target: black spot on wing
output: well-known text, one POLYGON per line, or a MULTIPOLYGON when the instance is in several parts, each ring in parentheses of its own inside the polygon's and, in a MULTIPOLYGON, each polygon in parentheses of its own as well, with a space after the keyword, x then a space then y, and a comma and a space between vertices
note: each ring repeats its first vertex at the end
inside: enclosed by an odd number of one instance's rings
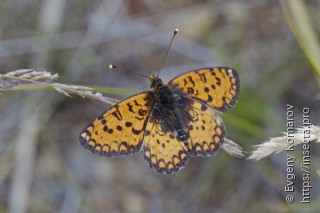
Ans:
POLYGON ((130 112, 134 113, 133 109, 133 105, 132 105, 129 103, 127 103, 128 109, 130 112))
POLYGON ((137 106, 141 106, 143 105, 139 104, 135 99, 134 101, 135 105, 137 106))
POLYGON ((123 128, 119 125, 115 128, 119 131, 123 130, 121 129, 123 128))
POLYGON ((115 111, 111 113, 116 119, 117 117, 117 120, 122 120, 122 115, 119 110, 119 106, 117 104, 115 107, 115 111))
POLYGON ((202 73, 198 76, 200 76, 200 80, 205 83, 207 83, 207 79, 206 78, 205 73, 202 73))
POLYGON ((139 117, 135 116, 136 119, 141 121, 145 119, 145 117, 139 117))
POLYGON ((195 84, 191 76, 188 76, 188 79, 192 84, 194 88, 195 84))
POLYGON ((141 116, 145 116, 147 113, 147 111, 142 109, 139 109, 138 114, 141 116))
POLYGON ((132 133, 136 135, 139 135, 141 132, 141 130, 137 130, 133 128, 132 129, 132 133))
POLYGON ((131 127, 132 126, 132 122, 126 122, 125 125, 127 127, 131 127))

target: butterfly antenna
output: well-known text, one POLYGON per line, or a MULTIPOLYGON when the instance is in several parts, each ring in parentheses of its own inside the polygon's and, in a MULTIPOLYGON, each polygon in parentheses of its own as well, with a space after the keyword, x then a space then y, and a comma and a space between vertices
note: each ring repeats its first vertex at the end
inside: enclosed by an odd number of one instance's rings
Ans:
POLYGON ((158 71, 157 76, 158 77, 161 70, 164 64, 169 50, 171 46, 173 40, 177 33, 178 33, 179 29, 177 28, 176 28, 173 33, 173 35, 170 41, 170 43, 166 51, 160 67, 158 71))
POLYGON ((120 69, 120 71, 125 72, 127 72, 132 73, 141 77, 148 78, 150 78, 148 76, 138 73, 128 70, 122 69, 121 67, 121 69, 117 66, 113 64, 111 64, 107 67, 109 67, 109 69, 120 69))

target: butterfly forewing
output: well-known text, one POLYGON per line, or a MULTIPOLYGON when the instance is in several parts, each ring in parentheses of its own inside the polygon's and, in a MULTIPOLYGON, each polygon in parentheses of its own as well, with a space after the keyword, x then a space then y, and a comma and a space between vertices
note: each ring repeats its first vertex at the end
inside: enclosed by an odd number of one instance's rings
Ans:
POLYGON ((225 67, 214 67, 212 68, 204 68, 196 70, 191 71, 183 74, 171 80, 167 85, 172 85, 181 89, 192 97, 196 99, 200 100, 205 103, 209 106, 219 111, 224 112, 228 110, 233 107, 236 102, 238 98, 239 90, 239 78, 237 73, 234 69, 225 67))
POLYGON ((144 92, 130 97, 112 107, 96 119, 80 134, 80 143, 86 148, 99 155, 112 156, 122 156, 137 152, 141 149, 142 145, 144 128, 150 114, 150 108, 151 110, 149 92, 144 92))

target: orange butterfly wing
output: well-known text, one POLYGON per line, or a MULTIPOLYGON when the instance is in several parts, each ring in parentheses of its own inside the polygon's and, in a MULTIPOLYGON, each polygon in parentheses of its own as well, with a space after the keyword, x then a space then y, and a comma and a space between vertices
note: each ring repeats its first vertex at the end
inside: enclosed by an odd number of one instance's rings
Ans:
POLYGON ((178 135, 177 131, 173 132, 163 130, 161 124, 153 122, 151 117, 146 126, 144 141, 144 158, 148 164, 150 168, 151 168, 162 174, 169 174, 173 172, 177 171, 184 167, 189 159, 189 154, 187 149, 182 142, 177 139, 178 135))
POLYGON ((181 75, 171 80, 168 84, 177 87, 181 89, 192 97, 199 100, 203 102, 209 106, 219 111, 223 112, 227 111, 232 108, 237 101, 239 93, 239 78, 237 73, 234 69, 225 67, 215 67, 213 68, 204 68, 196 70, 191 71, 181 75))
POLYGON ((137 152, 141 150, 144 133, 144 129, 147 122, 151 107, 149 97, 149 92, 143 92, 128 98, 112 107, 92 122, 80 135, 80 141, 81 145, 95 153, 106 156, 123 156, 137 152))
POLYGON ((188 149, 189 153, 193 156, 200 156, 205 157, 213 155, 222 144, 224 140, 225 130, 222 119, 211 110, 204 104, 200 102, 195 100, 190 111, 190 116, 191 114, 193 122, 190 122, 187 128, 188 134, 189 132, 188 149))

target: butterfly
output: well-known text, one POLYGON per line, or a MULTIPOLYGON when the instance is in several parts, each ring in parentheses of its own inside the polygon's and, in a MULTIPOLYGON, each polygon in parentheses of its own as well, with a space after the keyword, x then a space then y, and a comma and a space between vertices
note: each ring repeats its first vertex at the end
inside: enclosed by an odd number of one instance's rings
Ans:
POLYGON ((196 156, 201 156, 203 157, 212 156, 223 143, 225 135, 225 128, 222 119, 216 114, 214 110, 225 112, 232 108, 237 101, 239 94, 239 78, 237 73, 234 69, 226 67, 210 67, 190 71, 176 77, 166 84, 157 76, 153 75, 149 77, 151 90, 139 93, 128 98, 116 104, 94 120, 80 135, 80 144, 84 147, 99 155, 108 157, 115 156, 125 156, 139 152, 142 150, 146 161, 150 168, 161 174, 169 174, 177 171, 183 168, 191 157, 196 156))

